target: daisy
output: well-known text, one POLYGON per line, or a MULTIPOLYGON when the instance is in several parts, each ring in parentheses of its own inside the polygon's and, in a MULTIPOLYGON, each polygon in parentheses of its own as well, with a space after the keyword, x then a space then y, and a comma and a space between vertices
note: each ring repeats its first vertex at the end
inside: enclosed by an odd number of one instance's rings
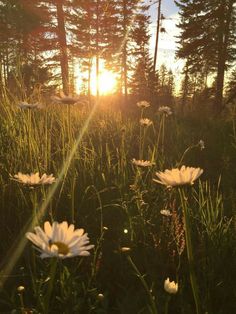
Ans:
POLYGON ((138 103, 137 101, 137 106, 141 108, 146 108, 150 107, 150 103, 146 101, 139 101, 138 103))
POLYGON ((42 108, 42 105, 38 103, 31 104, 26 102, 22 102, 17 105, 20 109, 37 109, 42 108))
POLYGON ((134 157, 131 161, 134 165, 142 167, 150 167, 154 165, 155 165, 155 163, 147 160, 146 161, 144 160, 136 160, 134 157))
POLYGON ((14 180, 25 185, 32 186, 44 185, 48 185, 54 183, 56 180, 54 176, 53 178, 53 174, 47 175, 45 173, 40 177, 38 172, 34 173, 36 174, 31 173, 30 175, 28 174, 24 174, 20 172, 19 171, 17 175, 16 173, 12 179, 14 180))
POLYGON ((167 116, 172 115, 172 112, 170 107, 166 106, 163 106, 159 107, 158 111, 161 113, 165 114, 167 116))
POLYGON ((51 99, 57 103, 62 104, 73 105, 79 101, 79 97, 74 97, 70 95, 64 95, 64 93, 61 93, 59 98, 59 96, 52 96, 51 99))
POLYGON ((164 209, 160 211, 161 215, 168 217, 172 216, 171 212, 169 211, 171 210, 168 210, 164 209))
POLYGON ((41 253, 40 257, 43 258, 57 257, 63 259, 72 257, 77 256, 88 256, 91 254, 87 251, 95 247, 93 245, 89 245, 89 239, 87 233, 84 233, 84 229, 75 229, 73 224, 68 225, 66 221, 59 223, 55 221, 51 225, 49 221, 44 222, 44 231, 40 226, 34 227, 35 233, 29 232, 26 233, 26 238, 32 242, 41 253))
POLYGON ((142 118, 141 120, 140 118, 140 124, 143 126, 148 126, 152 125, 152 121, 150 119, 146 118, 142 118))
POLYGON ((176 294, 178 290, 178 283, 175 283, 173 280, 171 283, 168 277, 164 282, 164 287, 165 291, 171 294, 176 294))
POLYGON ((179 186, 187 184, 193 185, 195 180, 199 178, 203 171, 201 168, 197 168, 189 167, 182 166, 180 169, 176 168, 169 170, 168 169, 163 172, 156 172, 156 177, 157 175, 158 179, 154 179, 152 180, 163 185, 165 185, 169 188, 170 187, 179 186))

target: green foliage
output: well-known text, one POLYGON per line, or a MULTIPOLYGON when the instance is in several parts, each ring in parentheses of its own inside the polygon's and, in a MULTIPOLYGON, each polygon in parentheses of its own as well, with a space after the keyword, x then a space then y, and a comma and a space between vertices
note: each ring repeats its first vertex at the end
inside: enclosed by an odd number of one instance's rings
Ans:
POLYGON ((122 113, 100 103, 83 134, 83 129, 91 115, 91 110, 81 105, 74 106, 45 104, 42 109, 26 110, 17 108, 17 100, 11 101, 5 96, 4 105, 1 105, 0 142, 0 188, 1 238, 0 251, 2 258, 1 269, 6 270, 16 249, 20 249, 26 223, 45 202, 50 191, 47 187, 28 189, 11 180, 9 176, 21 171, 25 173, 36 172, 59 175, 78 137, 84 135, 76 148, 70 165, 66 167, 59 185, 50 199, 40 225, 46 220, 75 222, 76 227, 83 227, 89 235, 91 243, 96 245, 90 257, 69 259, 58 262, 53 281, 51 260, 41 260, 30 244, 23 248, 10 273, 1 272, 0 279, 4 286, 0 294, 0 312, 20 311, 23 296, 23 308, 28 308, 37 313, 44 313, 50 298, 49 313, 152 313, 156 309, 158 313, 162 313, 166 303, 167 295, 163 288, 164 281, 167 277, 178 282, 180 290, 169 301, 169 313, 193 313, 194 305, 190 284, 184 232, 182 207, 176 190, 169 191, 153 182, 154 173, 182 164, 204 168, 200 183, 186 189, 189 212, 197 281, 199 287, 202 308, 212 314, 234 313, 232 277, 235 271, 233 256, 235 252, 235 242, 233 218, 236 198, 233 187, 235 183, 234 156, 235 149, 229 139, 232 132, 232 121, 224 120, 199 119, 196 114, 185 117, 174 114, 167 117, 159 113, 152 106, 142 111, 136 106, 122 113), (140 168, 131 163, 132 158, 154 161, 156 165, 146 168, 140 168), (153 125, 145 129, 138 124, 141 116, 153 119, 153 125), (167 218, 159 212, 164 209, 169 210, 173 215, 167 218), (199 139, 205 140, 205 149, 200 150, 199 139), (21 294, 16 290, 21 284, 26 290, 21 294), (221 185, 217 181, 221 174, 221 185), (133 260, 131 266, 128 256, 133 260))

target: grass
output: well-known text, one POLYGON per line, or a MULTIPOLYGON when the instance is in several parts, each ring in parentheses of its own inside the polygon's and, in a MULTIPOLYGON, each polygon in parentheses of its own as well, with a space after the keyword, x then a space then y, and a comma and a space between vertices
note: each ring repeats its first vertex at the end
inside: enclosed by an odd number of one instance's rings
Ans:
POLYGON ((235 312, 234 276, 236 267, 235 254, 235 210, 236 206, 235 179, 235 117, 229 114, 214 120, 202 113, 182 116, 175 112, 172 116, 164 117, 153 107, 145 109, 142 115, 152 120, 153 125, 145 129, 140 127, 141 110, 133 104, 130 109, 121 111, 98 102, 92 109, 80 104, 70 107, 48 103, 42 110, 22 110, 17 108, 17 100, 5 96, 0 105, 0 227, 1 237, 0 250, 1 261, 0 284, 0 313, 26 313, 27 309, 35 313, 161 313, 186 314, 195 313, 195 305, 191 286, 183 220, 183 207, 176 189, 170 191, 152 181, 155 172, 183 164, 204 169, 204 173, 194 186, 186 189, 188 220, 190 228, 195 275, 199 291, 200 308, 199 313, 218 314, 230 314, 235 312), (49 259, 41 260, 37 253, 25 239, 24 232, 35 223, 41 225, 46 220, 67 221, 85 229, 95 247, 90 257, 78 257, 56 262, 49 259), (50 187, 40 187, 34 190, 25 188, 9 178, 19 171, 26 173, 36 172, 52 174, 58 179, 57 184, 50 187), (170 296, 164 289, 164 280, 168 277, 179 284, 178 293, 170 296), (131 162, 132 158, 154 161, 156 166, 148 168, 137 168, 131 162), (172 216, 167 218, 159 213, 163 209, 171 210, 172 216), (198 145, 200 139, 204 140, 206 148, 202 151, 198 145), (35 214, 41 210, 43 215, 34 221, 35 214), (17 291, 18 286, 24 286, 24 292, 17 291), (131 251, 123 252, 121 247, 128 247, 131 251))

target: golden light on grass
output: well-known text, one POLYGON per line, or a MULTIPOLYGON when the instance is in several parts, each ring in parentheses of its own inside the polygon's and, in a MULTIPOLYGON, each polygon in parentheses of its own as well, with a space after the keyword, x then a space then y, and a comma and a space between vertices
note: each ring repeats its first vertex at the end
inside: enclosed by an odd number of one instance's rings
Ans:
POLYGON ((25 233, 31 230, 35 227, 39 220, 43 218, 46 212, 51 200, 56 192, 65 175, 67 172, 73 158, 84 135, 88 129, 90 122, 94 115, 98 106, 97 102, 91 111, 89 115, 85 121, 83 126, 68 156, 59 172, 57 180, 51 187, 48 192, 46 197, 39 208, 37 213, 37 217, 35 216, 29 217, 28 221, 26 221, 24 226, 22 227, 22 231, 19 235, 13 242, 12 246, 6 254, 5 258, 0 261, 2 266, 0 270, 0 289, 2 289, 6 281, 9 277, 11 273, 22 253, 27 243, 27 240, 25 236, 25 233))

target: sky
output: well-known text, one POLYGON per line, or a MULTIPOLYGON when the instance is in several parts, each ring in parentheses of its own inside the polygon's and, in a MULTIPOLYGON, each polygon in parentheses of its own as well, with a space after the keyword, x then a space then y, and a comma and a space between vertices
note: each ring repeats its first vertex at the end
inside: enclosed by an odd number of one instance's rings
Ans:
MULTIPOLYGON (((172 69, 175 74, 180 74, 183 65, 183 61, 175 59, 175 53, 177 46, 177 40, 176 36, 178 36, 180 31, 176 26, 178 22, 179 18, 178 11, 178 7, 175 5, 174 0, 162 0, 161 11, 165 18, 162 23, 161 27, 164 27, 166 31, 165 33, 160 33, 158 48, 157 67, 164 63, 168 68, 172 69)), ((157 16, 157 12, 158 2, 157 4, 152 5, 149 12, 151 19, 150 32, 151 36, 150 43, 150 54, 154 53, 155 41, 156 32, 157 16)))
MULTIPOLYGON (((181 73, 183 65, 183 61, 179 60, 175 60, 176 42, 177 39, 174 37, 179 34, 179 30, 176 26, 179 17, 178 14, 178 9, 173 0, 162 0, 161 13, 166 17, 161 26, 165 28, 166 32, 164 33, 160 33, 158 48, 157 63, 157 67, 160 67, 161 64, 165 64, 168 70, 171 69, 175 75, 175 77, 179 77, 179 83, 176 79, 176 90, 178 93, 181 77, 181 73)), ((150 56, 154 56, 155 41, 157 20, 157 10, 158 2, 157 4, 152 5, 149 12, 151 18, 150 33, 151 37, 150 42, 150 56)), ((109 80, 112 86, 113 81, 111 76, 108 80, 109 73, 107 73, 103 70, 104 79, 100 80, 100 90, 101 94, 109 92, 107 84, 104 85, 103 83, 109 80)), ((94 68, 92 78, 93 78, 91 83, 92 93, 95 94, 96 92, 95 66, 94 68)), ((75 89, 80 89, 81 85, 81 79, 78 75, 77 80, 77 88, 75 89)), ((147 4, 151 0, 145 0, 147 4)), ((114 89, 111 85, 111 90, 114 89)), ((78 67, 78 74, 80 71, 78 67)))

